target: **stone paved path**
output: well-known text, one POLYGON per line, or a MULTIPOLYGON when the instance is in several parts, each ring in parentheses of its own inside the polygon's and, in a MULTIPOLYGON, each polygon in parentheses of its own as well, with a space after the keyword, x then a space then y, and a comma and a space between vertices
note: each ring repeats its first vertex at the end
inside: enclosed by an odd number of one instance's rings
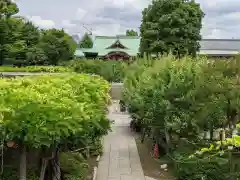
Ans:
POLYGON ((112 128, 113 131, 106 136, 104 140, 104 152, 100 160, 98 167, 97 176, 96 180, 145 180, 136 144, 135 140, 130 131, 129 126, 130 119, 128 115, 124 114, 114 113, 109 113, 109 118, 115 121, 112 128))

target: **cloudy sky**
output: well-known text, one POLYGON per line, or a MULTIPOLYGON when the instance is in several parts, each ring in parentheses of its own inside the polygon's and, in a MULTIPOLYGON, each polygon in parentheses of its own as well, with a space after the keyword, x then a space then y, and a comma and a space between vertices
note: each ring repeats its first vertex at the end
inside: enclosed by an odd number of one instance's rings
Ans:
MULTIPOLYGON (((148 5, 149 0, 15 0, 20 8, 20 15, 24 16, 32 20, 37 25, 42 28, 49 28, 53 27, 58 28, 63 28, 71 34, 83 34, 86 30, 81 26, 83 25, 92 30, 94 35, 110 35, 123 34, 128 29, 133 29, 137 30, 140 25, 142 9, 148 5)), ((240 38, 240 33, 237 32, 240 28, 240 0, 197 0, 201 5, 202 8, 206 15, 203 24, 202 34, 204 38, 240 38)))

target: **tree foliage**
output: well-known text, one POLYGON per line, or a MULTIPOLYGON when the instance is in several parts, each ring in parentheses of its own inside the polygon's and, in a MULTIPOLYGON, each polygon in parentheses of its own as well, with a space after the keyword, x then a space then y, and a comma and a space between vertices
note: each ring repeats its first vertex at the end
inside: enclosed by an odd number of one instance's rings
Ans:
POLYGON ((79 43, 79 47, 82 48, 92 48, 93 46, 93 42, 89 34, 87 33, 85 33, 82 38, 80 42, 79 43))
POLYGON ((36 72, 34 73, 39 72, 44 72, 55 73, 53 72, 58 73, 56 72, 61 73, 72 72, 72 69, 68 67, 58 66, 27 66, 19 68, 18 67, 6 66, 0 66, 0 72, 36 72))
POLYGON ((140 45, 140 51, 142 54, 145 52, 149 54, 162 54, 171 52, 175 55, 181 56, 187 54, 191 55, 195 55, 199 48, 199 40, 201 40, 200 29, 201 31, 202 23, 203 13, 199 5, 193 0, 154 0, 148 7, 143 10, 142 15, 142 21, 140 29, 141 40, 140 45))
POLYGON ((240 95, 238 91, 239 86, 238 77, 240 72, 236 67, 239 62, 238 60, 226 61, 219 60, 209 63, 204 59, 199 59, 196 61, 189 58, 182 59, 179 61, 170 56, 162 59, 161 61, 155 61, 148 67, 145 65, 139 66, 129 74, 125 80, 125 91, 124 96, 126 101, 139 110, 142 114, 138 114, 140 120, 152 127, 155 127, 161 130, 167 129, 184 137, 193 137, 202 130, 212 130, 216 128, 228 127, 228 125, 236 125, 238 119, 236 119, 240 108, 239 99, 240 99, 240 95), (226 76, 225 72, 232 72, 231 76, 226 76))
POLYGON ((131 30, 127 30, 126 32, 126 36, 138 36, 138 35, 137 31, 136 31, 132 29, 131 30))
POLYGON ((42 64, 51 65, 57 65, 59 60, 67 60, 72 59, 76 48, 76 44, 72 38, 66 33, 62 30, 53 29, 47 30, 42 30, 37 27, 31 22, 25 18, 14 16, 18 12, 18 8, 16 4, 9 0, 5 0, 0 2, 0 10, 1 14, 0 19, 0 65, 7 64, 11 65, 11 64, 20 66, 23 65, 44 65, 42 64))
POLYGON ((18 7, 17 7, 16 3, 15 3, 10 0, 1 0, 0 5, 0 16, 1 20, 3 18, 8 18, 12 16, 13 15, 17 14, 19 11, 18 7))
POLYGON ((73 58, 73 55, 75 51, 76 47, 75 41, 72 38, 72 37, 65 33, 64 30, 50 29, 48 30, 43 30, 41 33, 40 40, 38 46, 39 47, 42 49, 47 57, 48 61, 48 62, 44 64, 52 65, 56 65, 62 60, 68 60, 73 58))
POLYGON ((108 83, 101 79, 102 78, 86 75, 82 75, 68 74, 68 76, 64 75, 54 76, 45 76, 33 78, 20 78, 15 80, 1 79, 1 95, 5 96, 2 98, 0 103, 2 107, 1 113, 3 118, 1 124, 8 135, 6 140, 11 140, 22 141, 22 143, 32 147, 50 146, 54 143, 64 143, 64 140, 70 136, 84 131, 88 132, 88 128, 86 123, 94 123, 96 120, 96 125, 100 125, 102 121, 108 121, 105 119, 105 106, 108 102, 108 92, 109 88, 108 83), (86 111, 90 107, 91 111, 86 111), (82 89, 84 85, 84 93, 82 89), (9 89, 10 85, 13 87, 9 89), (80 94, 86 94, 83 96, 80 94))
POLYGON ((127 70, 128 64, 124 62, 120 61, 116 61, 92 60, 74 60, 69 63, 70 68, 74 70, 73 71, 80 73, 84 73, 93 74, 99 75, 105 79, 110 82, 122 82, 124 78, 125 73, 127 70))
MULTIPOLYGON (((53 76, 49 75, 28 78, 4 79, 1 80, 1 97, 0 104, 1 108, 0 115, 0 129, 1 131, 0 138, 5 140, 4 146, 9 142, 13 142, 13 144, 17 144, 22 156, 24 156, 23 149, 31 150, 36 148, 40 152, 42 161, 49 159, 49 167, 52 167, 54 163, 58 163, 59 159, 59 152, 70 151, 80 148, 85 148, 96 142, 100 138, 107 133, 110 127, 110 122, 106 116, 106 107, 109 102, 109 84, 99 76, 94 76, 82 74, 71 74, 57 75, 53 76)), ((61 174, 60 167, 58 166, 53 168, 51 172, 47 175, 53 178, 59 178, 61 174)), ((26 169, 20 169, 20 175, 22 179, 26 179, 23 174, 26 169)), ((20 160, 22 168, 26 165, 20 160)), ((45 169, 42 168, 43 174, 45 174, 45 169)))
POLYGON ((174 156, 173 160, 177 165, 178 174, 179 179, 195 179, 200 180, 203 176, 207 179, 226 179, 227 176, 220 177, 217 172, 222 170, 224 174, 229 170, 222 168, 219 163, 223 160, 229 162, 227 157, 204 157, 189 159, 185 157, 195 153, 191 150, 201 146, 207 146, 212 141, 220 139, 219 135, 216 136, 217 129, 226 129, 228 133, 227 137, 231 137, 236 126, 239 121, 240 106, 239 79, 240 72, 239 67, 240 62, 238 58, 227 61, 218 59, 217 60, 201 58, 195 59, 185 57, 179 60, 173 56, 162 57, 161 61, 155 61, 137 62, 132 65, 132 71, 129 71, 124 82, 124 102, 128 104, 131 115, 135 123, 139 125, 142 129, 147 131, 149 136, 154 138, 154 143, 163 145, 162 139, 166 139, 165 151, 174 156), (207 138, 201 134, 209 134, 210 138, 207 138), (200 163, 200 160, 206 158, 204 162, 200 163), (182 147, 182 141, 187 142, 182 147), (185 148, 180 152, 180 148, 185 148))

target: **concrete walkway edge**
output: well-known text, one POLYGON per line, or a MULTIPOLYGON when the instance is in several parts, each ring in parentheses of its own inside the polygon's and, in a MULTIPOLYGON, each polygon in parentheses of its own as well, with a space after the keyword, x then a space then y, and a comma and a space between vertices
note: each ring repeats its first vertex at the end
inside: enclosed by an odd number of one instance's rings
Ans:
POLYGON ((114 120, 115 122, 112 127, 112 131, 104 138, 103 143, 104 149, 103 154, 100 159, 98 166, 97 176, 96 180, 145 180, 144 174, 142 168, 135 140, 130 131, 129 124, 131 119, 130 119, 129 115, 116 113, 109 113, 109 119, 114 120))

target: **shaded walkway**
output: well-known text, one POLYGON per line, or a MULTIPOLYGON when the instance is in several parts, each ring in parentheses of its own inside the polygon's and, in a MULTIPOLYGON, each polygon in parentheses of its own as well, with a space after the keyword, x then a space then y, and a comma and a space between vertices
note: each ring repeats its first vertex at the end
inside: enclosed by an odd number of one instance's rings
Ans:
POLYGON ((108 134, 104 139, 104 152, 100 160, 98 167, 97 176, 97 180, 145 180, 137 148, 135 140, 130 131, 129 126, 130 119, 128 115, 125 115, 117 113, 109 113, 109 118, 115 121, 112 128, 113 131, 108 134))

